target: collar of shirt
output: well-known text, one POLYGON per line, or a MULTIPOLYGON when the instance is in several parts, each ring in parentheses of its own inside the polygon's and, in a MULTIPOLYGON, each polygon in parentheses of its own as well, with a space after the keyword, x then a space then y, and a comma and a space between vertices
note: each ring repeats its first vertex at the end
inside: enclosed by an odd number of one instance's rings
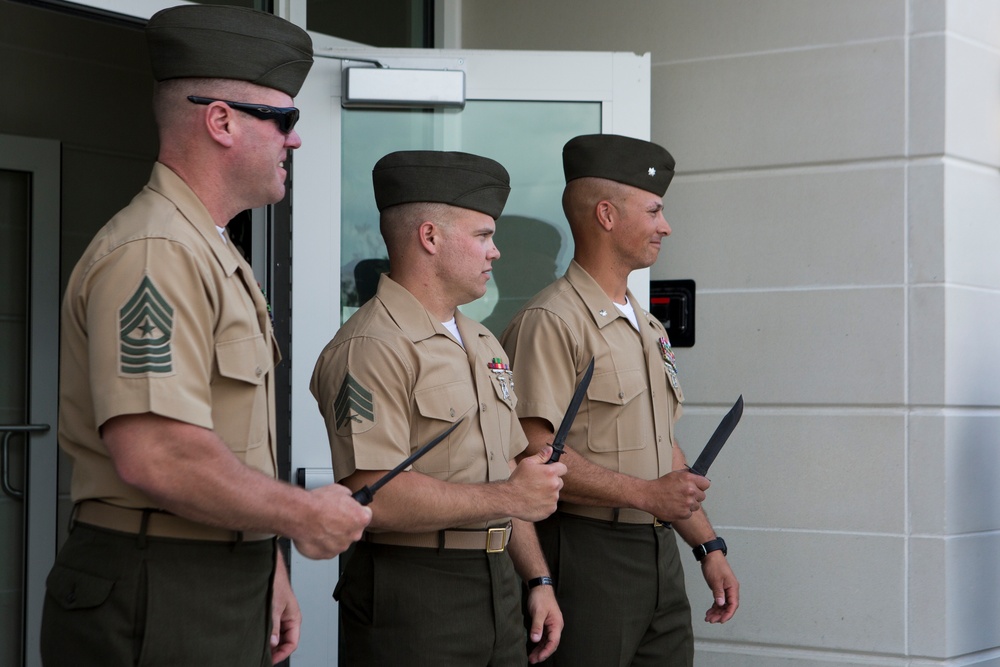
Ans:
MULTIPOLYGON (((565 278, 577 292, 590 312, 591 316, 598 328, 603 328, 619 317, 626 317, 616 306, 612 299, 608 296, 596 281, 574 260, 570 264, 565 274, 565 278)), ((635 297, 627 289, 626 296, 630 303, 635 303, 635 297)))
POLYGON ((209 245, 227 275, 231 275, 237 271, 239 263, 224 238, 218 235, 215 223, 202 202, 180 176, 164 164, 156 161, 147 187, 163 196, 174 204, 179 212, 199 233, 209 245))

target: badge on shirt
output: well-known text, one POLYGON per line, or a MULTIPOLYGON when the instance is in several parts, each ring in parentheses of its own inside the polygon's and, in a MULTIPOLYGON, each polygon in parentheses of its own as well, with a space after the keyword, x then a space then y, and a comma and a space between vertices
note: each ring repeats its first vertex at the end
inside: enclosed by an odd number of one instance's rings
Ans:
POLYGON ((661 337, 658 341, 659 346, 664 363, 666 371, 674 388, 678 388, 679 384, 678 377, 678 370, 675 356, 672 350, 669 340, 665 337, 661 337))
POLYGON ((120 350, 120 369, 123 374, 134 375, 160 375, 173 374, 171 341, 174 309, 163 296, 148 276, 144 276, 136 290, 119 312, 120 350))
POLYGON ((487 365, 490 370, 494 373, 500 386, 502 395, 504 400, 510 401, 510 393, 514 386, 513 379, 513 374, 508 364, 504 363, 500 357, 494 357, 487 365))
POLYGON ((334 403, 336 426, 337 434, 358 433, 369 429, 374 425, 375 419, 373 392, 368 389, 348 373, 345 377, 334 403))

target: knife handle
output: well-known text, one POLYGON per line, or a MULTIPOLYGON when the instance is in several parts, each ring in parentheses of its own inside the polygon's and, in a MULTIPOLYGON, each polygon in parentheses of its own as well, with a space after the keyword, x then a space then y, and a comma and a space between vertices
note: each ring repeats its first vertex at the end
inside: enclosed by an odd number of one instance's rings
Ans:
POLYGON ((553 449, 549 459, 544 464, 549 464, 553 463, 558 462, 563 452, 562 448, 557 449, 553 449))
POLYGON ((705 474, 701 473, 689 466, 685 466, 688 472, 692 473, 692 474, 704 477, 706 476, 705 474))
POLYGON ((369 505, 373 499, 373 493, 368 485, 366 485, 351 495, 353 499, 363 506, 369 505))

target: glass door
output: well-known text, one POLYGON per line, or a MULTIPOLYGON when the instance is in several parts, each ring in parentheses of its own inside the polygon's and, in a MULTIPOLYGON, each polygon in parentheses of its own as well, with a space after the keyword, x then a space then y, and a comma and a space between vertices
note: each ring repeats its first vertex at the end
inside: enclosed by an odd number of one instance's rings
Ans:
POLYGON ((39 666, 38 640, 45 578, 56 553, 57 468, 56 423, 57 390, 59 257, 58 248, 59 153, 58 142, 0 135, 0 285, 0 371, 0 551, 4 565, 0 572, 0 665, 39 666))
MULTIPOLYGON (((561 152, 566 141, 576 135, 606 132, 649 138, 649 57, 627 53, 492 52, 348 47, 328 42, 324 35, 313 35, 317 60, 296 102, 304 111, 297 128, 304 141, 294 158, 292 265, 292 393, 292 472, 312 484, 333 481, 325 427, 307 386, 315 360, 337 329, 375 291, 379 273, 386 269, 386 253, 379 232, 371 178, 372 166, 386 153, 397 150, 426 149, 464 151, 491 157, 505 166, 511 177, 511 194, 497 226, 496 242, 503 256, 496 262, 487 295, 461 309, 499 334, 525 300, 565 271, 573 255, 572 239, 560 205, 564 181, 561 152), (466 74, 464 108, 342 108, 344 69, 373 63, 400 70, 461 70, 466 74)), ((309 561, 293 550, 291 560, 293 585, 304 613, 302 640, 292 665, 337 664, 338 611, 330 596, 338 577, 337 563, 309 561)), ((629 283, 638 299, 648 300, 648 272, 629 283)))

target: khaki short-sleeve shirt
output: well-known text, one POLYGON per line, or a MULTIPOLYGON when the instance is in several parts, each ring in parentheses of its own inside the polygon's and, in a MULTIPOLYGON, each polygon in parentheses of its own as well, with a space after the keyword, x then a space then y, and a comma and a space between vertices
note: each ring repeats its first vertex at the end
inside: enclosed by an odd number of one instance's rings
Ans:
POLYGON ((74 269, 62 304, 59 441, 74 461, 72 488, 73 500, 98 499, 127 507, 152 507, 151 500, 119 479, 98 430, 107 420, 120 415, 151 413, 213 430, 244 463, 268 475, 276 475, 273 368, 280 357, 273 335, 266 301, 248 265, 231 242, 224 241, 210 216, 193 191, 170 169, 157 162, 146 187, 97 234, 74 269))
POLYGON ((526 448, 527 442, 515 413, 517 400, 513 390, 513 375, 508 369, 506 355, 496 338, 483 326, 459 313, 455 316, 465 348, 407 290, 387 276, 382 276, 376 295, 348 320, 319 356, 310 386, 327 426, 336 480, 341 480, 359 470, 389 470, 463 416, 464 420, 448 437, 412 465, 416 471, 446 482, 481 483, 508 479, 510 472, 509 462, 526 448))
POLYGON ((671 471, 675 421, 680 417, 683 398, 672 350, 661 322, 638 306, 632 293, 628 293, 641 331, 637 331, 590 275, 574 261, 564 276, 541 291, 517 314, 503 334, 503 343, 517 375, 518 402, 517 411, 520 418, 541 417, 557 429, 575 389, 592 357, 596 360, 593 378, 566 440, 567 445, 598 466, 643 479, 653 479, 671 471))

